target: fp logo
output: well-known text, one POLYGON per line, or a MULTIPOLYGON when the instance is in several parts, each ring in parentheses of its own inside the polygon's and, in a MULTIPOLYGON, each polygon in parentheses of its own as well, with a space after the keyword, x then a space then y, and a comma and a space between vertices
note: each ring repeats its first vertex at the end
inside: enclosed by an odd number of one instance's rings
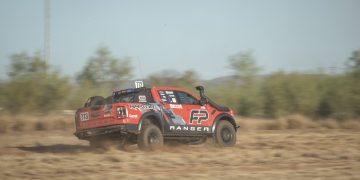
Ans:
POLYGON ((190 117, 189 124, 193 124, 193 120, 194 122, 196 119, 197 123, 198 124, 202 124, 202 121, 207 121, 209 116, 208 117, 208 112, 205 110, 192 110, 190 114, 190 117))

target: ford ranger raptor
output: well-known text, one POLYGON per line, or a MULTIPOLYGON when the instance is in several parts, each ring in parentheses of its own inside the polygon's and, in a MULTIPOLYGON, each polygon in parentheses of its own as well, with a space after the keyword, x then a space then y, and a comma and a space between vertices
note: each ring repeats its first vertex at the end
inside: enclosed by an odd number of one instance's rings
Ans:
POLYGON ((89 141, 91 146, 98 147, 104 146, 104 143, 108 141, 115 142, 120 146, 127 144, 137 144, 140 149, 145 150, 154 150, 160 148, 165 143, 170 142, 193 144, 204 143, 207 138, 212 138, 217 146, 222 147, 226 147, 233 146, 236 142, 236 132, 238 127, 235 121, 233 112, 229 107, 220 106, 214 102, 205 95, 203 86, 198 86, 195 88, 199 91, 200 99, 185 89, 173 87, 158 87, 146 88, 146 87, 126 89, 113 92, 111 96, 105 98, 101 96, 94 96, 89 98, 83 107, 77 110, 75 116, 76 132, 74 133, 79 139, 89 141))

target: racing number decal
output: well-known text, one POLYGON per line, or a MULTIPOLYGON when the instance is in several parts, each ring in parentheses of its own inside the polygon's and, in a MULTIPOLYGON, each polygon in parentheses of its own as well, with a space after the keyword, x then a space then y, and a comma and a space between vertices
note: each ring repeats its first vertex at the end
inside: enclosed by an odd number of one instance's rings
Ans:
POLYGON ((81 113, 80 114, 80 120, 83 121, 89 120, 89 113, 87 112, 83 112, 81 113))
POLYGON ((192 110, 190 114, 190 117, 189 124, 193 124, 193 121, 197 121, 197 124, 202 124, 202 121, 207 121, 209 116, 207 111, 205 110, 192 110))

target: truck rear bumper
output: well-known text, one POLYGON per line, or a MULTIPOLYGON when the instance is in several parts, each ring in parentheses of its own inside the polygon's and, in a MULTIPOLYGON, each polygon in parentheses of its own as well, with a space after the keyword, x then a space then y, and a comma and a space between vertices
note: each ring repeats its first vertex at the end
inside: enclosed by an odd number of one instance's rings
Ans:
POLYGON ((123 133, 125 134, 130 133, 137 134, 138 132, 138 125, 128 124, 121 124, 119 125, 115 125, 103 127, 95 128, 91 129, 79 130, 74 133, 74 135, 80 139, 88 139, 92 137, 97 136, 105 135, 115 133, 123 133))

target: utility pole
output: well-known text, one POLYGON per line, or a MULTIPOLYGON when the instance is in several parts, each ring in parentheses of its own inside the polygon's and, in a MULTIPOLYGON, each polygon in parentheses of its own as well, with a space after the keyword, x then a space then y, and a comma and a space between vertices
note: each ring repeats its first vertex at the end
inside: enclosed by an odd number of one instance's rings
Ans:
POLYGON ((50 0, 44 0, 44 57, 45 64, 46 66, 45 73, 46 75, 48 70, 47 68, 49 67, 51 56, 51 29, 50 8, 50 0))
MULTIPOLYGON (((47 80, 48 76, 48 74, 47 76, 49 70, 48 68, 50 64, 51 52, 51 38, 50 19, 50 0, 44 0, 44 52, 45 70, 45 80, 47 80)), ((48 114, 49 111, 48 106, 45 106, 45 114, 48 114)), ((48 93, 47 91, 44 93, 48 93)))

